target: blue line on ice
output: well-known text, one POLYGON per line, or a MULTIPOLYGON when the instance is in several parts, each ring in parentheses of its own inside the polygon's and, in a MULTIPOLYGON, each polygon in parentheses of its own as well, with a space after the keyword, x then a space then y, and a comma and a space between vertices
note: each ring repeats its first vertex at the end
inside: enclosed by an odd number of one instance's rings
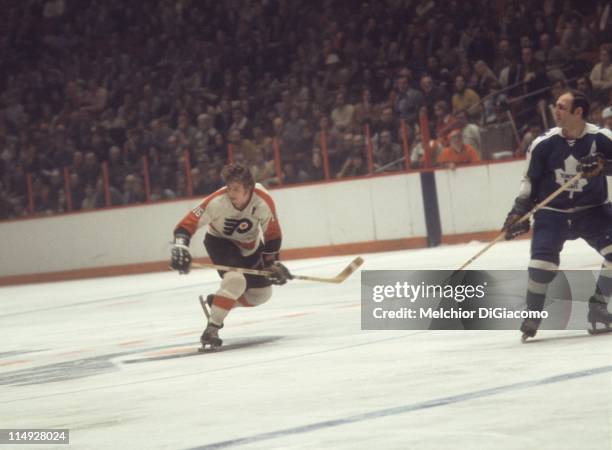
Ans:
POLYGON ((383 409, 337 419, 331 420, 259 434, 231 440, 223 441, 193 448, 188 450, 214 450, 255 443, 298 434, 313 432, 324 429, 401 414, 482 398, 528 388, 551 384, 612 372, 612 365, 610 365, 533 380, 510 384, 431 400, 390 408, 383 409))

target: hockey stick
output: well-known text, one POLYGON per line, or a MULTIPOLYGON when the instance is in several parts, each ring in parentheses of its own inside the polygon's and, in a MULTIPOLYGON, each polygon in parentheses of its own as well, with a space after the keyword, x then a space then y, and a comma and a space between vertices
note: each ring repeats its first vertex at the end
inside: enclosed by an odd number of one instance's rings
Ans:
POLYGON ((199 297, 199 301, 203 311, 208 321, 209 318, 210 320, 210 312, 206 303, 204 296, 200 295, 199 297))
MULTIPOLYGON (((297 280, 312 281, 338 284, 343 282, 363 264, 364 260, 360 257, 357 257, 337 275, 329 278, 325 277, 319 277, 300 275, 292 275, 292 279, 297 280)), ((272 274, 270 271, 243 268, 228 266, 213 264, 206 264, 192 263, 192 267, 197 268, 210 268, 225 271, 232 271, 259 276, 268 276, 272 274)))
MULTIPOLYGON (((561 186, 542 201, 536 205, 528 212, 514 223, 517 224, 529 220, 532 215, 546 205, 563 192, 580 178, 582 177, 582 172, 579 172, 561 186)), ((494 245, 505 238, 506 231, 502 231, 498 236, 456 270, 453 273, 449 278, 453 278, 458 273, 488 250, 494 245)))

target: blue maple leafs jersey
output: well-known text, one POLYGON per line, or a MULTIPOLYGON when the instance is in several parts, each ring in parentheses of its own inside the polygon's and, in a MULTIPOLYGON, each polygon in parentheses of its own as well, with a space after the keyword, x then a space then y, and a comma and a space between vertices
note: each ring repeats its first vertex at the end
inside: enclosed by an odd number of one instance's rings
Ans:
MULTIPOLYGON (((528 194, 536 202, 540 202, 571 178, 576 175, 580 159, 589 154, 600 153, 607 160, 612 160, 612 134, 610 130, 587 123, 583 133, 580 137, 574 140, 565 139, 560 128, 556 126, 534 140, 527 153, 527 162, 528 166, 525 180, 530 187, 522 187, 521 196, 528 194)), ((545 208, 554 210, 571 212, 606 203, 608 199, 607 179, 603 173, 590 179, 581 178, 550 202, 545 208)))

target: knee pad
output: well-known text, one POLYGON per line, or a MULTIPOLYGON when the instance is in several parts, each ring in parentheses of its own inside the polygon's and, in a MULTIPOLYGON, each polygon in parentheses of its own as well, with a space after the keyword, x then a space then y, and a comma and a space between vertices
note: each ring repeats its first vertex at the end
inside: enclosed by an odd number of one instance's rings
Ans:
POLYGON ((246 279, 243 274, 236 272, 226 272, 221 282, 220 288, 217 292, 216 295, 224 297, 229 299, 236 300, 245 292, 247 284, 246 279))
POLYGON ((236 302, 243 294, 246 289, 246 279, 243 274, 236 272, 226 272, 221 282, 220 288, 213 297, 211 308, 210 322, 218 327, 222 327, 225 318, 231 309, 236 306, 236 302))
POLYGON ((537 283, 548 284, 554 279, 557 274, 558 270, 558 264, 552 262, 537 260, 532 259, 529 264, 528 269, 529 276, 529 280, 533 281, 537 283))
POLYGON ((264 303, 270 299, 272 294, 272 288, 269 286, 265 287, 259 288, 250 288, 244 293, 243 298, 239 300, 239 303, 244 306, 258 306, 264 303))
POLYGON ((553 280, 557 274, 558 265, 549 262, 536 260, 532 260, 529 265, 528 270, 529 275, 527 288, 530 293, 538 295, 544 295, 549 285, 553 280))

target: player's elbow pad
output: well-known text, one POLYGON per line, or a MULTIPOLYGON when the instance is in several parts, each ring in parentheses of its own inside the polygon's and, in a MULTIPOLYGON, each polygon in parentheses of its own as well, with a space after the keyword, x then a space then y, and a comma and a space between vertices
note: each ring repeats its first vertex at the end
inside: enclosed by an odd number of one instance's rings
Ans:
POLYGON ((276 238, 278 239, 273 239, 266 242, 263 249, 263 252, 268 253, 277 253, 280 251, 281 245, 281 238, 276 238))

